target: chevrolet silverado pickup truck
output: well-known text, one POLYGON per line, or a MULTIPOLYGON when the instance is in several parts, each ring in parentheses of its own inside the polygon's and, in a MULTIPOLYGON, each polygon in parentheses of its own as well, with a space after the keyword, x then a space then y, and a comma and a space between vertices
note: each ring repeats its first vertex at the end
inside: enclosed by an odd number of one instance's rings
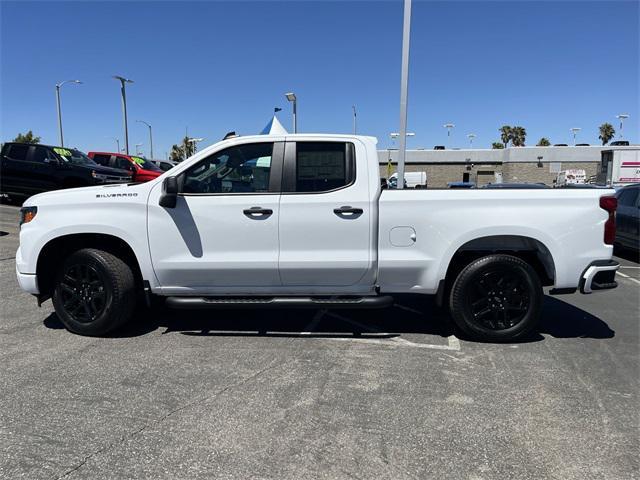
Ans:
POLYGON ((79 188, 36 195, 26 201, 21 213, 20 245, 15 259, 19 285, 42 302, 51 298, 57 314, 69 331, 86 335, 103 335, 131 320, 136 303, 164 296, 164 303, 171 308, 297 307, 328 309, 389 307, 395 294, 436 295, 437 303, 448 308, 455 324, 466 336, 485 341, 504 341, 522 338, 534 329, 540 313, 544 286, 552 287, 551 293, 590 292, 616 287, 615 274, 619 265, 612 260, 616 202, 613 190, 551 189, 381 190, 375 138, 362 136, 296 134, 232 137, 207 148, 148 183, 79 188))

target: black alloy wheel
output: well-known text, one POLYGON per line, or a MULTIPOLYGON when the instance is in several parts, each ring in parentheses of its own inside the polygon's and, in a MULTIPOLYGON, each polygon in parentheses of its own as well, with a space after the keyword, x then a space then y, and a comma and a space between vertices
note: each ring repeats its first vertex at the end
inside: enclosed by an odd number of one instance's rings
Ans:
POLYGON ((529 334, 535 327, 539 319, 543 296, 541 281, 535 269, 525 261, 515 256, 503 254, 493 254, 474 260, 461 271, 454 280, 450 293, 449 304, 451 315, 455 323, 463 333, 474 339, 485 341, 505 341, 516 340, 529 334))

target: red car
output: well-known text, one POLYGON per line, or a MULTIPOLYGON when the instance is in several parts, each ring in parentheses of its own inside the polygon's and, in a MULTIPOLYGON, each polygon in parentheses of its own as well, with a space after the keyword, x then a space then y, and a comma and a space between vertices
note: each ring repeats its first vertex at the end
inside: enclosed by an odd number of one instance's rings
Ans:
POLYGON ((164 173, 159 167, 147 160, 141 157, 109 152, 89 152, 87 155, 97 163, 104 166, 122 169, 132 172, 134 182, 145 182, 153 179, 164 173))

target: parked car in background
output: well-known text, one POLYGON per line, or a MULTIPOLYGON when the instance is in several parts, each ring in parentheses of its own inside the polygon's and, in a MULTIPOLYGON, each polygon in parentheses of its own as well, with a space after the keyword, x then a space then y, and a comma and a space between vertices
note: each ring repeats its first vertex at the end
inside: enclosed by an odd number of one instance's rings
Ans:
POLYGON ((178 163, 167 160, 148 160, 151 162, 161 169, 163 171, 167 171, 174 167, 178 163))
POLYGON ((161 169, 151 162, 141 157, 107 152, 89 152, 87 155, 100 165, 128 170, 133 176, 133 181, 138 182, 145 182, 158 177, 164 172, 161 169))
POLYGON ((609 144, 611 146, 628 146, 630 145, 629 141, 625 140, 617 140, 619 141, 614 141, 609 144))
POLYGON ((616 231, 615 244, 620 247, 627 248, 639 253, 640 249, 640 183, 623 187, 617 190, 616 195, 618 202, 618 206, 616 216, 616 231))
POLYGON ((0 157, 0 193, 20 197, 28 197, 39 193, 57 189, 97 185, 108 183, 127 183, 132 181, 132 176, 128 171, 99 165, 86 155, 77 149, 43 145, 37 145, 9 142, 3 145, 0 157))
MULTIPOLYGON (((389 189, 397 189, 398 185, 398 183, 397 174, 393 174, 397 176, 392 175, 387 181, 387 185, 389 189)), ((404 189, 409 188, 408 185, 406 177, 404 180, 404 189)))
POLYGON ((448 188, 453 189, 472 189, 476 188, 475 184, 471 182, 457 181, 459 182, 451 182, 447 183, 448 188))
MULTIPOLYGON (((405 172, 404 176, 405 182, 405 188, 427 188, 427 177, 426 172, 422 171, 416 172, 405 172)), ((397 173, 393 173, 389 179, 389 182, 393 182, 397 187, 397 173)))
POLYGON ((547 189, 552 188, 547 185, 543 183, 491 183, 483 186, 480 188, 495 189, 547 189))

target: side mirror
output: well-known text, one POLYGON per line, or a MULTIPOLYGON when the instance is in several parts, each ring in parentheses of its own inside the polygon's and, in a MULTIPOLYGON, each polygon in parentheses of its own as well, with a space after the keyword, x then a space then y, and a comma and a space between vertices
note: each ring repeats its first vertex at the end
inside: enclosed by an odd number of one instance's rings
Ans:
POLYGON ((177 203, 178 185, 177 177, 171 176, 166 178, 163 182, 163 193, 160 198, 159 205, 166 208, 175 208, 177 203))
POLYGON ((43 162, 48 163, 55 166, 59 166, 60 165, 60 161, 58 159, 54 158, 45 158, 43 162))

